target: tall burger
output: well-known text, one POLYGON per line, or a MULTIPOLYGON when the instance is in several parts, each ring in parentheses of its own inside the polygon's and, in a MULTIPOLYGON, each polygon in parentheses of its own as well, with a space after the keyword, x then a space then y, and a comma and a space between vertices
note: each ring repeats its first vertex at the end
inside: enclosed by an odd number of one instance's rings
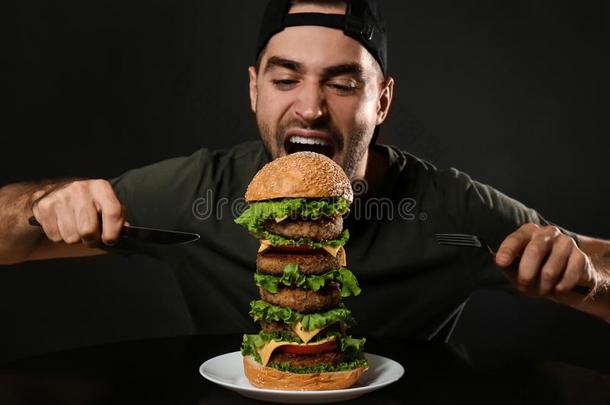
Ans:
POLYGON ((346 388, 354 384, 368 367, 363 351, 364 339, 356 339, 347 334, 347 329, 355 323, 351 313, 342 303, 342 298, 361 293, 356 278, 346 266, 346 254, 343 247, 349 236, 348 231, 343 229, 343 215, 347 213, 354 196, 349 180, 341 168, 335 162, 323 155, 311 152, 298 152, 277 159, 264 166, 254 177, 247 189, 245 197, 250 206, 235 220, 261 241, 256 261, 255 283, 259 287, 260 299, 251 302, 250 316, 260 324, 261 330, 258 334, 244 335, 241 349, 246 376, 253 385, 264 388, 288 390, 324 390, 346 388))

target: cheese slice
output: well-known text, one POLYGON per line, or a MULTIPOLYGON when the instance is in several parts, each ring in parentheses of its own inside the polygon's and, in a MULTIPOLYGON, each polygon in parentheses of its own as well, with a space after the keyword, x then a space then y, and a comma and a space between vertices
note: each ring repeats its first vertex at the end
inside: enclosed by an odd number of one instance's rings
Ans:
POLYGON ((295 334, 305 343, 309 342, 309 341, 324 329, 327 325, 324 327, 315 329, 310 331, 306 331, 303 329, 300 321, 298 321, 292 328, 295 334))
POLYGON ((273 218, 275 219, 276 223, 278 223, 282 221, 288 217, 288 215, 283 215, 285 216, 277 217, 273 218))
POLYGON ((313 346, 322 344, 336 339, 335 335, 311 344, 300 343, 292 342, 281 342, 273 340, 269 342, 265 345, 257 350, 257 351, 260 356, 262 365, 265 366, 267 365, 271 356, 275 349, 282 346, 288 345, 309 346, 313 346))
POLYGON ((258 251, 258 253, 260 253, 266 250, 271 247, 271 243, 269 240, 263 239, 264 240, 260 240, 260 245, 258 251))
POLYGON ((329 246, 323 246, 322 249, 323 249, 328 252, 328 253, 334 257, 338 256, 337 255, 337 253, 341 247, 341 246, 336 248, 329 246))

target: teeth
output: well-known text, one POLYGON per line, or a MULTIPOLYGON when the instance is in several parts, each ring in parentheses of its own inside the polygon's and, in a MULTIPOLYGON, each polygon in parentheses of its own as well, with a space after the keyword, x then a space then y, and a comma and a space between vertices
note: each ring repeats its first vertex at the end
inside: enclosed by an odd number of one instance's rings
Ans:
POLYGON ((330 144, 324 140, 319 138, 309 137, 293 136, 288 140, 292 143, 300 144, 313 145, 319 145, 326 146, 330 144))

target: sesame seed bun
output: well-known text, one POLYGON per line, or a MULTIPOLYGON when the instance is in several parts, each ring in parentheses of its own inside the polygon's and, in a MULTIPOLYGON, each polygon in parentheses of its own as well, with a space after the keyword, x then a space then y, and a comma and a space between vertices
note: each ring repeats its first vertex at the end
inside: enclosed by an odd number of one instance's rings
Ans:
POLYGON ((245 196, 246 202, 251 202, 281 198, 343 198, 351 202, 353 201, 353 194, 350 181, 340 166, 329 158, 321 154, 306 151, 293 153, 276 159, 264 166, 255 176, 248 187, 245 196))
POLYGON ((260 364, 250 356, 243 357, 244 372, 250 383, 256 387, 269 389, 282 390, 306 391, 343 389, 348 388, 356 383, 366 369, 365 367, 359 367, 351 370, 334 372, 308 373, 302 374, 281 371, 271 367, 265 367, 260 364))

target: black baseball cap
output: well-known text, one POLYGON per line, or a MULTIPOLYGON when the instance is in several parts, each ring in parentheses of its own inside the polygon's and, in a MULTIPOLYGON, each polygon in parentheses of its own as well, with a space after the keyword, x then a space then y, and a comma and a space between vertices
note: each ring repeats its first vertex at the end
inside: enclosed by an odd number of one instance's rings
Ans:
POLYGON ((270 0, 266 7, 260 29, 256 53, 257 59, 271 37, 287 27, 312 25, 340 29, 347 35, 360 42, 378 62, 384 75, 387 71, 387 34, 384 20, 380 12, 377 0, 345 0, 347 9, 345 14, 305 13, 288 13, 293 2, 289 0, 270 0))

